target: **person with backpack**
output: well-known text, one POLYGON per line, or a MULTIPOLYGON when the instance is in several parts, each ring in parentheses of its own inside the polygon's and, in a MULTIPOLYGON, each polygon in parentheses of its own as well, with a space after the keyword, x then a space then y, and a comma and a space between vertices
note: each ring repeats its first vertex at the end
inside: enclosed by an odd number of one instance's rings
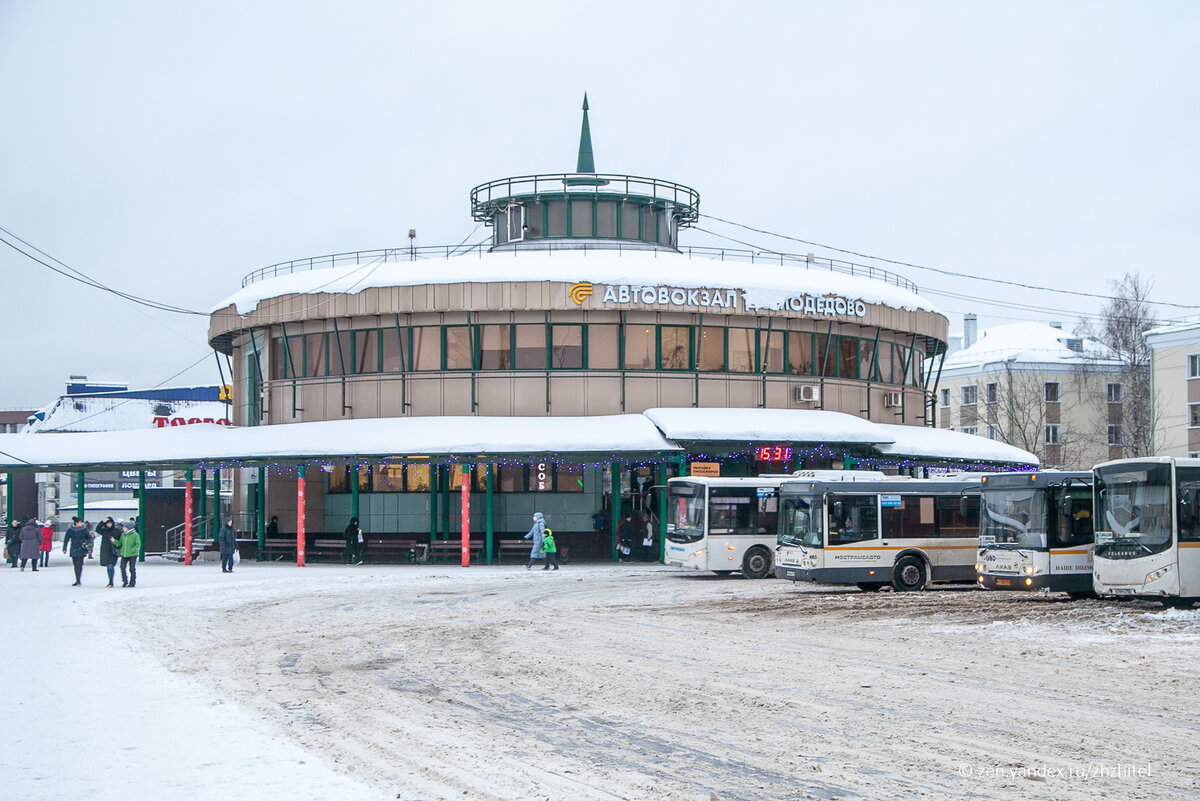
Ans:
POLYGON ((557 546, 551 529, 546 527, 543 538, 543 551, 545 554, 545 564, 542 570, 547 570, 553 565, 553 570, 559 570, 559 564, 557 554, 557 546))

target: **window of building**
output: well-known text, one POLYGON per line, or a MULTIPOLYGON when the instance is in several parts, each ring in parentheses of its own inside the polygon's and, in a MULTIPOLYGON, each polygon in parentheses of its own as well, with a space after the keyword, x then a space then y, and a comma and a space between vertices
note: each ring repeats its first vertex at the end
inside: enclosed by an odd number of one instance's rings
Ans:
POLYGON ((325 349, 325 335, 321 333, 304 335, 304 377, 316 377, 324 374, 325 361, 324 357, 325 349))
POLYGON ((1111 404, 1123 403, 1123 385, 1119 383, 1107 383, 1107 402, 1111 404))
POLYGON ((978 426, 963 426, 960 431, 965 434, 976 435, 978 434, 978 426))
POLYGON ((556 492, 569 492, 582 493, 584 485, 584 466, 580 464, 558 463, 554 465, 555 471, 554 486, 556 492))
POLYGON ((877 349, 877 374, 878 380, 884 383, 894 383, 893 369, 893 356, 894 350, 891 344, 885 343, 880 343, 877 349))
POLYGON ((329 352, 327 374, 332 376, 353 374, 353 354, 352 347, 353 333, 349 331, 340 331, 336 333, 328 332, 327 337, 329 352))
POLYGON ((989 382, 985 384, 985 403, 990 404, 996 404, 998 401, 998 382, 989 382))
POLYGON ((513 361, 514 368, 519 370, 528 369, 545 370, 547 365, 546 328, 544 324, 519 324, 514 326, 514 333, 513 340, 514 344, 513 361))
POLYGON ((405 488, 404 464, 376 464, 371 467, 372 481, 372 492, 402 492, 405 488))
POLYGON ((813 355, 813 335, 808 332, 787 332, 787 353, 788 373, 794 375, 801 375, 808 376, 813 375, 814 362, 813 355))
POLYGON ((522 492, 526 491, 525 476, 525 466, 518 464, 503 464, 499 466, 497 488, 501 492, 522 492))
POLYGON ((620 326, 615 325, 609 325, 589 324, 587 328, 587 365, 589 369, 616 369, 620 368, 619 347, 620 326))
POLYGON ((409 350, 410 331, 404 329, 392 328, 381 331, 381 368, 384 373, 397 373, 407 370, 405 357, 409 350))
POLYGON ((939 406, 943 408, 950 408, 950 388, 941 388, 939 391, 939 406))
POLYGON ((473 365, 470 330, 468 326, 446 326, 445 331, 445 370, 471 370, 473 365))
POLYGON ((1060 382, 1045 382, 1044 387, 1044 400, 1048 403, 1056 403, 1060 402, 1060 382))
POLYGON ((369 330, 361 330, 354 332, 354 372, 358 374, 378 373, 380 369, 379 330, 373 329, 369 330))
POLYGON ((551 329, 551 369, 577 369, 583 367, 583 325, 566 325, 554 324, 551 329))
POLYGON ((755 372, 755 330, 747 328, 731 328, 727 330, 728 348, 728 372, 743 373, 755 372))
POLYGON ((700 328, 700 338, 698 358, 698 370, 703 371, 725 371, 725 337, 726 329, 722 327, 715 327, 705 326, 700 328))
POLYGON ((651 325, 630 325, 625 327, 624 358, 624 369, 645 370, 653 369, 655 363, 655 328, 651 325))
POLYGON ((994 424, 986 424, 986 437, 991 440, 1000 440, 1000 435, 998 425, 994 424))
POLYGON ((779 374, 784 372, 784 331, 759 331, 759 365, 762 372, 767 373, 779 374))
POLYGON ((860 341, 855 337, 841 336, 838 341, 839 354, 838 375, 843 378, 855 379, 859 377, 858 369, 859 351, 858 345, 860 341))
POLYGON ((480 353, 478 362, 481 370, 505 370, 511 367, 511 329, 509 325, 481 325, 479 329, 479 343, 480 353))
POLYGON ((1044 443, 1048 445, 1057 445, 1061 444, 1061 424, 1049 424, 1044 426, 1044 443))
POLYGON ((836 377, 837 373, 838 352, 837 347, 837 337, 818 333, 814 338, 815 362, 817 375, 836 377))
POLYGON ((661 350, 659 364, 661 370, 691 370, 691 328, 684 326, 662 326, 660 330, 661 342, 661 350))
POLYGON ((1107 444, 1110 446, 1118 446, 1123 445, 1123 429, 1121 424, 1109 424, 1107 427, 1107 444))
POLYGON ((1188 379, 1191 379, 1200 377, 1200 354, 1189 354, 1187 357, 1187 375, 1188 379))
POLYGON ((1200 403, 1192 403, 1188 405, 1188 427, 1200 427, 1200 403))
POLYGON ((412 353, 413 359, 412 370, 417 371, 436 371, 441 369, 440 347, 441 331, 440 327, 430 326, 412 328, 412 353))
POLYGON ((408 492, 429 492, 431 487, 431 469, 429 464, 407 464, 405 472, 405 486, 408 492))
POLYGON ((975 385, 965 385, 960 388, 960 404, 966 406, 973 406, 977 404, 977 394, 978 387, 975 385))
POLYGON ((859 360, 858 375, 859 379, 874 381, 878 380, 878 375, 874 363, 875 341, 864 339, 859 342, 859 360))

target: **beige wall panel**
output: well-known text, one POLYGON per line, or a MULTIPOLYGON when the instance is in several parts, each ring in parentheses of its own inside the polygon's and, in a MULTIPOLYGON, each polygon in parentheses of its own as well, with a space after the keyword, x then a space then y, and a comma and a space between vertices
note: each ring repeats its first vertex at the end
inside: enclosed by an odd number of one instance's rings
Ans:
POLYGON ((380 411, 380 391, 381 383, 377 380, 364 381, 360 380, 350 384, 349 401, 352 407, 351 416, 356 419, 376 418, 381 416, 380 411))
POLYGON ((518 416, 543 416, 547 415, 546 406, 546 385, 544 376, 533 375, 521 377, 514 379, 514 414, 518 416))
POLYGON ((379 417, 399 417, 404 416, 408 413, 404 406, 407 379, 381 381, 379 395, 379 417))
POLYGON ((652 377, 631 375, 626 377, 625 390, 625 413, 640 413, 646 409, 670 404, 664 404, 660 402, 658 390, 658 382, 652 377))
POLYGON ((557 416, 583 416, 589 414, 588 405, 588 380, 582 375, 571 375, 567 376, 557 375, 552 378, 550 389, 550 414, 557 416))
POLYGON ((494 378, 481 376, 477 381, 477 401, 478 405, 477 414, 484 416, 507 416, 515 414, 513 396, 513 378, 508 376, 494 378))
POLYGON ((726 382, 727 389, 725 405, 731 408, 753 408, 758 407, 761 401, 762 393, 761 382, 752 379, 745 378, 726 382))
POLYGON ((726 382, 708 377, 700 377, 698 387, 698 405, 702 408, 717 408, 730 406, 726 382))
POLYGON ((668 407, 691 407, 693 403, 695 389, 692 378, 688 375, 678 377, 664 377, 661 382, 659 392, 659 406, 668 407))
POLYGON ((585 399, 586 405, 585 413, 589 415, 618 414, 624 413, 621 407, 621 379, 617 376, 593 376, 587 378, 585 399))
POLYGON ((409 416, 434 416, 442 414, 442 396, 440 379, 423 377, 419 379, 411 380, 408 386, 410 402, 409 416))
POLYGON ((443 379, 443 409, 442 414, 450 416, 461 416, 474 414, 472 399, 472 383, 470 378, 456 378, 443 379))

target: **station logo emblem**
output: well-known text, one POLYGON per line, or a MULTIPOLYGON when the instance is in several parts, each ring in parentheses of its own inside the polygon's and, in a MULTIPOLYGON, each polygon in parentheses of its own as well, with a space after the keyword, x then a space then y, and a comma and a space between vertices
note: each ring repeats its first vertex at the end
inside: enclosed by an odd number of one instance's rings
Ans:
POLYGON ((569 297, 575 302, 577 306, 581 306, 584 300, 593 294, 593 284, 584 282, 572 286, 568 292, 569 297))

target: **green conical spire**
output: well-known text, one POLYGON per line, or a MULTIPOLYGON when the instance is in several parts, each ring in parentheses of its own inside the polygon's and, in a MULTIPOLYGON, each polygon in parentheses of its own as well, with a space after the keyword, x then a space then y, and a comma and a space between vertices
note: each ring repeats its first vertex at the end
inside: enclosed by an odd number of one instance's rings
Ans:
POLYGON ((586 91, 583 102, 583 116, 576 173, 595 173, 594 162, 588 117, 588 104, 586 91))

